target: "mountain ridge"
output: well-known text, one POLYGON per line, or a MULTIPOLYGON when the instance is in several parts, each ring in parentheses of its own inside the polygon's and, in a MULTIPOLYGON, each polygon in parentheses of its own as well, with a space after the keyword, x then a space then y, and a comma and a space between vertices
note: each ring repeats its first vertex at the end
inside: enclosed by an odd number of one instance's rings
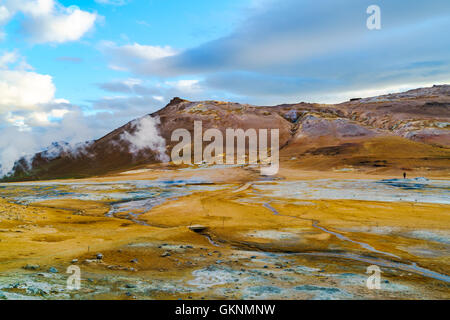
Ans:
MULTIPOLYGON (((411 144, 401 139, 424 144, 436 149, 437 153, 442 152, 441 160, 447 160, 450 144, 450 85, 441 85, 432 87, 413 89, 408 91, 361 99, 357 98, 338 104, 299 103, 270 106, 260 106, 211 100, 201 101, 191 101, 175 97, 166 106, 155 112, 129 122, 98 139, 80 144, 74 149, 59 146, 60 153, 49 157, 47 149, 29 158, 22 158, 17 161, 10 175, 3 177, 2 181, 36 180, 62 178, 78 178, 105 174, 116 171, 159 162, 167 157, 175 143, 169 140, 174 129, 183 128, 193 133, 193 121, 202 121, 203 129, 216 128, 222 131, 228 128, 280 129, 281 160, 286 161, 295 157, 324 156, 332 163, 340 156, 351 151, 375 139, 397 140, 399 146, 404 145, 411 149, 411 144)), ((423 164, 427 165, 433 161, 422 160, 423 164)), ((431 155, 435 152, 425 148, 431 155)))

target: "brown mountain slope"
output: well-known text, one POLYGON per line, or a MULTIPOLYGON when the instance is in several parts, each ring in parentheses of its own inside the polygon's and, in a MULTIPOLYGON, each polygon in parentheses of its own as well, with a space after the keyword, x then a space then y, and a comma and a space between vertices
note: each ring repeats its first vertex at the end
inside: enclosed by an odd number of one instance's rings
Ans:
POLYGON ((228 128, 280 129, 281 165, 301 168, 327 170, 351 166, 357 168, 379 171, 392 169, 405 170, 421 168, 432 171, 449 169, 450 148, 450 85, 412 90, 402 93, 363 99, 358 99, 335 105, 301 103, 297 104, 259 107, 244 104, 215 101, 193 102, 175 98, 164 108, 148 116, 130 122, 95 141, 72 148, 55 144, 53 152, 45 151, 37 154, 28 161, 24 159, 17 161, 11 175, 2 180, 9 181, 37 179, 72 178, 100 175, 114 171, 123 170, 166 160, 175 142, 170 141, 173 130, 183 128, 193 132, 194 121, 202 120, 203 129, 216 128, 224 132, 228 128))

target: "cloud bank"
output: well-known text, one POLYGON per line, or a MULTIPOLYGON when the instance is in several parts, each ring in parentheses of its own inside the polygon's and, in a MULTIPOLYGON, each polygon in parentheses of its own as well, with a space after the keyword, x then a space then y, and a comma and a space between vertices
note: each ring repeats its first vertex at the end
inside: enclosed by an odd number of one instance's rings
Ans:
POLYGON ((328 0, 317 2, 302 0, 285 0, 281 1, 265 1, 254 9, 249 17, 231 34, 196 47, 177 52, 169 50, 166 56, 149 55, 141 54, 143 44, 105 48, 110 60, 118 70, 126 70, 142 76, 171 77, 201 76, 205 87, 243 96, 249 95, 259 100, 282 102, 289 98, 298 101, 303 97, 320 98, 321 95, 371 89, 376 90, 383 86, 391 88, 401 84, 422 84, 448 81, 450 77, 450 58, 448 51, 450 40, 445 31, 450 29, 450 1, 438 0, 431 2, 399 0, 395 1, 377 1, 381 8, 382 30, 368 30, 366 26, 367 8, 373 2, 362 0, 352 0, 343 2, 328 0))

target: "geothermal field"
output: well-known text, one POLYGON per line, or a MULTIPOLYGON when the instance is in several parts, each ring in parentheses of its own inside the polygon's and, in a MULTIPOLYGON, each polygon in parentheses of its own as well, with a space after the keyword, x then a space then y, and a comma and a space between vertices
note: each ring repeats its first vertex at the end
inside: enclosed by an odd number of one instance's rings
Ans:
POLYGON ((1 184, 0 221, 0 296, 5 299, 353 299, 449 299, 450 237, 450 182, 443 179, 370 177, 358 178, 355 174, 338 172, 326 177, 322 172, 304 172, 305 177, 260 179, 254 171, 244 166, 229 168, 211 166, 165 170, 150 168, 118 175, 92 179, 1 184), (368 265, 378 265, 381 270, 381 289, 369 290, 366 285, 368 265), (67 290, 67 267, 77 265, 81 271, 81 289, 67 290))
POLYGON ((402 93, 351 101, 336 105, 300 104, 262 107, 215 101, 193 102, 176 98, 158 112, 133 121, 99 139, 70 148, 63 144, 53 144, 49 149, 18 161, 0 185, 0 299, 312 299, 450 299, 450 181, 449 86, 435 86, 402 93), (195 132, 194 123, 201 121, 206 128, 279 129, 279 170, 273 175, 262 174, 258 165, 238 164, 176 164, 166 159, 175 145, 170 133, 180 128, 195 132), (142 147, 142 141, 151 143, 142 147))

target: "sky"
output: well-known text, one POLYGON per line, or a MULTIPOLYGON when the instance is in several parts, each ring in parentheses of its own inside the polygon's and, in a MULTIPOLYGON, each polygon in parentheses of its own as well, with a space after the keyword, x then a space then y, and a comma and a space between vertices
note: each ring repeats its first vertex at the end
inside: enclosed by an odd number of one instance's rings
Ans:
POLYGON ((450 82, 450 1, 367 0, 228 0, 224 1, 188 0, 0 0, 0 174, 6 174, 19 157, 41 151, 56 140, 75 143, 98 138, 131 120, 158 110, 176 96, 191 100, 223 100, 262 105, 302 102, 338 103, 353 97, 364 97, 450 82), (372 15, 366 11, 371 4, 380 7, 381 29, 369 30, 366 21, 372 15))

